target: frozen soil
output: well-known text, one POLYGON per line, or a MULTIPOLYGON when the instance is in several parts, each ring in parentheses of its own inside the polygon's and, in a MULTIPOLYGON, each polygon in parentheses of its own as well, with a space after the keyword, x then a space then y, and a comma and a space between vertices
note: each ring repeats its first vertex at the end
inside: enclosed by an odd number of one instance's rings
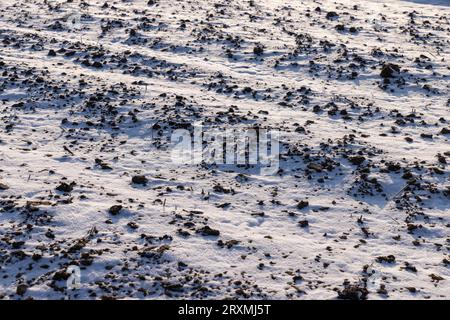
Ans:
POLYGON ((450 170, 450 3, 446 1, 359 1, 203 0, 179 1, 161 0, 83 1, 6 0, 0 2, 0 299, 177 299, 450 299, 450 170), (171 161, 170 132, 179 127, 191 129, 195 122, 207 127, 232 128, 258 127, 281 130, 281 169, 273 176, 261 176, 253 166, 177 165, 171 161), (81 267, 81 289, 66 289, 67 267, 74 264, 81 267))

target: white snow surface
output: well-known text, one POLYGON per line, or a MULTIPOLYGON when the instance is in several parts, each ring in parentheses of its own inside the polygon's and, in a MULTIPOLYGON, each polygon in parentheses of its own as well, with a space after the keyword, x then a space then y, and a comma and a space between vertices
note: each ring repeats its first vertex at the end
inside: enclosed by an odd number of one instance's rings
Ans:
POLYGON ((284 1, 280 0, 96 1, 1 0, 0 11, 0 299, 226 299, 345 299, 345 288, 358 287, 359 297, 370 299, 450 299, 450 170, 450 136, 445 129, 450 130, 450 0, 371 1, 353 0, 284 1), (263 176, 246 166, 177 165, 171 161, 169 133, 175 123, 197 123, 222 128, 244 128, 256 125, 281 131, 281 169, 277 175, 263 176), (81 266, 81 289, 67 290, 65 271, 70 264, 81 266), (402 68, 387 84, 379 74, 387 62, 402 68), (147 185, 132 184, 134 175, 146 175, 147 185), (221 234, 204 236, 200 229, 207 225, 221 234), (63 182, 74 185, 70 193, 55 190, 63 182), (123 206, 119 214, 113 216, 108 210, 115 205, 123 206), (81 15, 72 27, 64 17, 81 15), (361 164, 351 163, 353 157, 364 157, 361 164), (296 206, 301 200, 309 203, 304 209, 296 206), (262 54, 254 53, 255 46, 263 46, 262 54))

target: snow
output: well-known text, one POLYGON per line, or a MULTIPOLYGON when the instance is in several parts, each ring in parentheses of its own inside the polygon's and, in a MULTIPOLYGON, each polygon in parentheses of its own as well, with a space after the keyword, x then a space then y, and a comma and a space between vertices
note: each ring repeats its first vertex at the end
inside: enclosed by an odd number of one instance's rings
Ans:
POLYGON ((450 135, 441 132, 450 127, 449 0, 376 1, 275 1, 271 0, 249 1, 119 1, 78 1, 17 1, 0 2, 0 181, 9 187, 0 191, 0 298, 7 299, 128 299, 224 299, 336 299, 350 283, 367 290, 367 299, 449 299, 450 135), (200 123, 208 127, 239 129, 257 126, 280 130, 281 158, 279 174, 266 176, 243 166, 180 165, 171 160, 170 123, 200 123), (81 289, 67 290, 65 272, 70 265, 81 266, 81 289), (384 62, 400 65, 401 73, 386 84, 380 74, 384 62), (144 175, 150 180, 145 186, 130 183, 134 175, 144 175), (62 182, 75 183, 70 193, 55 190, 62 182), (70 27, 63 17, 81 15, 80 22, 70 27), (218 236, 202 235, 204 225, 221 232, 218 236), (354 165, 348 158, 356 155, 365 157, 362 165, 354 165), (117 216, 107 211, 114 205, 124 206, 117 216), (380 262, 379 257, 395 256, 395 263, 380 262), (263 55, 253 54, 256 45, 264 45, 263 55), (27 291, 19 295, 17 285, 26 283, 27 291), (320 164, 324 170, 307 169, 310 163, 320 164), (302 199, 310 204, 304 209, 296 207, 302 199), (97 158, 112 168, 102 169, 97 158), (333 10, 339 17, 325 18, 333 10), (401 177, 411 171, 413 179, 401 177), (298 224, 307 219, 307 228, 298 224), (82 248, 72 248, 82 240, 82 248), (344 31, 334 28, 342 23, 344 31), (51 28, 59 20, 61 27, 51 28))

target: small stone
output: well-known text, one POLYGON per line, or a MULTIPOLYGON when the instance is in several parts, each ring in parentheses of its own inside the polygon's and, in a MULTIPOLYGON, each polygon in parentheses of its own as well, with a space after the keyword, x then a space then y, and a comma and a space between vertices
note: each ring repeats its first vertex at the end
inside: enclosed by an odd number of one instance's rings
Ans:
POLYGON ((64 270, 58 270, 60 271, 56 271, 53 276, 52 279, 56 281, 67 280, 70 276, 71 275, 64 270))
POLYGON ((132 178, 132 183, 136 184, 145 185, 148 181, 148 179, 143 175, 137 175, 132 178))
POLYGON ((440 154, 437 155, 437 156, 439 163, 443 164, 447 164, 446 158, 440 154))
POLYGON ((116 205, 112 206, 109 210, 109 213, 113 215, 116 215, 120 213, 120 212, 123 208, 123 206, 121 205, 116 205))
POLYGON ((310 169, 317 171, 315 172, 319 172, 323 171, 323 167, 321 165, 314 163, 309 163, 307 167, 310 169))
POLYGON ((391 255, 387 255, 389 256, 380 256, 376 258, 376 261, 380 263, 386 262, 387 263, 395 263, 395 256, 391 255))
POLYGON ((9 186, 7 184, 3 183, 0 181, 0 190, 5 190, 9 189, 9 186))
POLYGON ((406 171, 402 176, 402 178, 407 180, 413 178, 413 175, 410 171, 406 171))
POLYGON ((349 157, 349 161, 353 164, 355 165, 359 165, 363 163, 366 160, 364 156, 352 156, 354 157, 349 157))
POLYGON ((430 274, 429 276, 433 281, 437 282, 445 280, 444 278, 438 275, 434 274, 430 274))
POLYGON ((301 201, 297 204, 297 208, 300 209, 300 210, 309 206, 309 202, 307 201, 301 200, 303 201, 301 201))
POLYGON ((418 290, 414 287, 406 287, 407 290, 412 293, 416 293, 417 291, 418 290))
POLYGON ((343 24, 339 24, 335 26, 335 29, 339 31, 345 31, 345 26, 343 24))
POLYGON ((92 66, 96 68, 102 68, 103 66, 103 64, 97 61, 96 60, 93 64, 92 62, 92 66))
POLYGON ((336 13, 337 12, 332 11, 331 11, 327 13, 326 18, 330 20, 336 18, 340 16, 336 13))
POLYGON ((54 239, 55 237, 54 232, 53 234, 52 230, 48 229, 46 233, 45 234, 46 237, 50 239, 54 239))
POLYGON ((132 229, 137 229, 139 227, 135 222, 131 221, 126 225, 132 229))
POLYGON ((16 292, 17 294, 22 296, 23 295, 25 294, 28 288, 28 286, 24 284, 19 284, 17 287, 16 292))
POLYGON ((35 253, 32 255, 32 259, 35 261, 37 261, 41 259, 42 257, 42 255, 37 253, 35 253))
POLYGON ((354 284, 352 285, 347 285, 344 290, 340 291, 338 291, 338 297, 339 299, 350 300, 366 300, 369 293, 367 289, 364 287, 358 284, 354 284))
POLYGON ((398 65, 390 63, 386 64, 385 64, 382 69, 380 75, 383 78, 393 78, 395 74, 400 72, 400 68, 398 65))
POLYGON ((55 189, 58 191, 64 192, 67 193, 71 192, 73 189, 73 184, 68 184, 64 182, 63 182, 55 189))
POLYGON ((253 51, 255 55, 259 55, 258 56, 263 54, 264 50, 263 46, 262 45, 258 45, 254 47, 253 51))
POLYGON ((303 220, 299 221, 299 223, 300 227, 305 228, 309 226, 309 222, 306 220, 303 220))
POLYGON ((205 226, 205 227, 198 229, 197 232, 200 233, 205 236, 219 236, 220 234, 221 233, 217 230, 210 228, 209 226, 205 226))

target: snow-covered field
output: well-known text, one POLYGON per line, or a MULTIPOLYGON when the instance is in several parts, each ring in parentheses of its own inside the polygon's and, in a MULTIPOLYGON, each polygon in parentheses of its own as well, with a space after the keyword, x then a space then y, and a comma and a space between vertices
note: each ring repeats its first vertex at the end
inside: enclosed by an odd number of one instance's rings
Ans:
POLYGON ((333 299, 340 298, 395 299, 450 299, 450 0, 361 1, 347 0, 221 0, 133 0, 99 1, 1 0, 0 13, 0 299, 186 298, 201 299, 333 299), (190 129, 195 122, 207 127, 240 129, 259 127, 281 131, 280 169, 276 175, 259 175, 253 166, 178 165, 171 160, 170 132, 179 127, 190 129), (66 289, 67 267, 75 265, 81 268, 81 287, 71 290, 66 289), (145 175, 146 184, 132 183, 133 177, 145 175))

